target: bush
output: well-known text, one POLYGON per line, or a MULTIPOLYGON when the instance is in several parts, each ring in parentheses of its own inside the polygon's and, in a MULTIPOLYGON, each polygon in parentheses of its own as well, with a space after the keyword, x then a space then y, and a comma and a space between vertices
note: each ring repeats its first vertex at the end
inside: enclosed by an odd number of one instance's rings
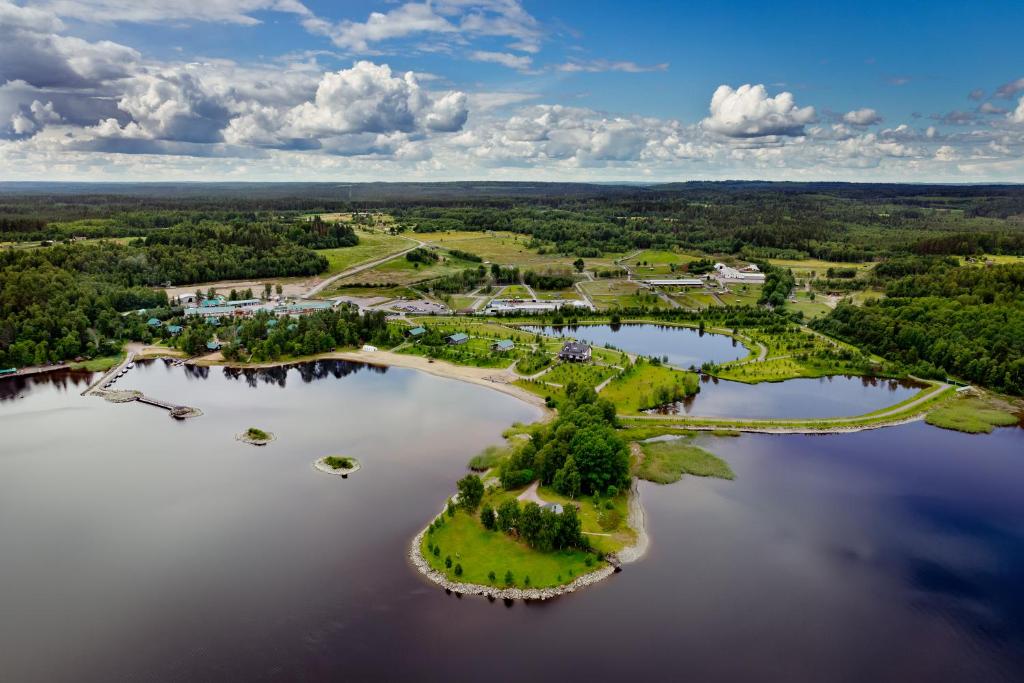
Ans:
POLYGON ((461 576, 463 573, 463 569, 461 565, 462 564, 456 564, 454 568, 454 574, 457 576, 461 576))
POLYGON ((449 554, 445 559, 445 567, 447 568, 451 568, 452 566, 452 560, 449 554))
POLYGON ((506 585, 511 586, 514 582, 514 577, 511 570, 507 570, 504 577, 504 581, 506 585))
POLYGON ((491 582, 495 582, 496 580, 496 575, 495 573, 492 569, 488 574, 488 578, 491 582))

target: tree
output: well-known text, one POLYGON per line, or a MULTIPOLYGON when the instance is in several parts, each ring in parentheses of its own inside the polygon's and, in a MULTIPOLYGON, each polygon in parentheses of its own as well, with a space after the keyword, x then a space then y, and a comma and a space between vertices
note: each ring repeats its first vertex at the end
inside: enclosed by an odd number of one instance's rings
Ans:
POLYGON ((271 294, 272 288, 272 284, 268 282, 264 284, 264 288, 263 299, 269 299, 271 294))
POLYGON ((518 502, 514 499, 508 499, 499 506, 497 513, 497 528, 506 533, 511 531, 517 528, 519 521, 519 515, 520 511, 518 502))
POLYGON ((495 530, 497 523, 496 513, 491 505, 488 503, 483 506, 480 516, 482 525, 488 530, 495 530))
POLYGON ((514 582, 514 577, 511 570, 507 570, 504 577, 504 581, 507 586, 511 586, 514 582))
POLYGON ((582 273, 584 269, 585 264, 582 258, 578 258, 572 263, 577 272, 582 273))
POLYGON ((445 567, 447 568, 451 568, 452 566, 452 560, 449 554, 445 559, 445 567))
POLYGON ((479 505, 484 493, 484 486, 480 478, 475 474, 470 474, 458 481, 457 485, 459 500, 459 504, 468 511, 475 511, 479 505))

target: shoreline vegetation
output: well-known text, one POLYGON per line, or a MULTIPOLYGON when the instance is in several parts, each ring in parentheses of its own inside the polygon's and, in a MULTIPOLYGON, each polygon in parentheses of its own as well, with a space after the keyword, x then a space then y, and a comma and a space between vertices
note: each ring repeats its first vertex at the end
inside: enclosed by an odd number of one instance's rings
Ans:
POLYGON ((268 432, 256 427, 249 427, 246 431, 236 435, 236 439, 244 443, 256 446, 263 446, 275 440, 276 436, 272 432, 268 432))
POLYGON ((319 471, 329 474, 345 477, 361 469, 361 463, 357 460, 349 456, 332 456, 323 456, 314 462, 314 467, 319 471))

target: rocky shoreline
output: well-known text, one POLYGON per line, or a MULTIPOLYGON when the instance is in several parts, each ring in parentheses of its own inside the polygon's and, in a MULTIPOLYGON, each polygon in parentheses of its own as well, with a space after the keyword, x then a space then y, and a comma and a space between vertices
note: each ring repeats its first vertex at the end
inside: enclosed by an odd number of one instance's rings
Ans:
POLYGON ((616 567, 611 564, 606 564, 593 572, 580 576, 571 583, 556 587, 523 589, 519 588, 500 588, 492 586, 456 582, 449 579, 442 573, 432 568, 422 555, 420 548, 423 536, 427 532, 425 527, 414 537, 410 546, 409 558, 412 563, 425 577, 449 591, 464 595, 479 595, 502 600, 546 600, 570 593, 598 582, 615 573, 616 567))
POLYGON ((268 432, 268 438, 264 440, 258 440, 250 438, 245 432, 235 435, 235 439, 244 443, 256 446, 263 446, 268 444, 277 439, 273 433, 268 432))
POLYGON ((361 468, 359 461, 354 458, 349 458, 353 461, 354 467, 347 469, 341 468, 335 469, 326 464, 325 459, 330 456, 325 456, 314 462, 314 468, 319 471, 328 474, 342 476, 346 476, 357 471, 361 468))

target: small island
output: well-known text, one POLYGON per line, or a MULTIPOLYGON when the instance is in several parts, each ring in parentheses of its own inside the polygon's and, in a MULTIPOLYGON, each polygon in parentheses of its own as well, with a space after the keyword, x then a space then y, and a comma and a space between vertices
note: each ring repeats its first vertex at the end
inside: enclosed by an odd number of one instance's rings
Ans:
POLYGON ((246 431, 236 436, 237 439, 245 443, 258 446, 263 446, 275 439, 274 434, 255 427, 249 427, 246 431))
POLYGON ((314 463, 314 467, 318 470, 329 474, 338 475, 345 477, 350 474, 359 470, 361 466, 359 462, 354 458, 346 456, 336 456, 332 455, 323 457, 319 459, 314 463))

